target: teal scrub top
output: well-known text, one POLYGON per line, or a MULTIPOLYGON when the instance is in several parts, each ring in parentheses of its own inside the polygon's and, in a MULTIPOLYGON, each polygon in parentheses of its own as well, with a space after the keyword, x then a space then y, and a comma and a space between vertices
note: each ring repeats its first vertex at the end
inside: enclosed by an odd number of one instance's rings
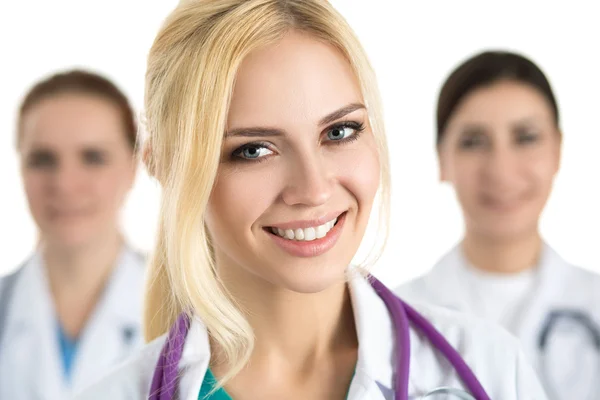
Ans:
POLYGON ((209 396, 209 394, 216 386, 217 382, 215 377, 209 368, 206 373, 199 392, 198 400, 232 400, 230 396, 226 392, 223 388, 220 388, 209 396))
POLYGON ((215 392, 209 396, 208 394, 216 387, 217 382, 215 377, 209 368, 206 373, 199 392, 198 400, 232 400, 232 399, 223 388, 220 388, 215 392))

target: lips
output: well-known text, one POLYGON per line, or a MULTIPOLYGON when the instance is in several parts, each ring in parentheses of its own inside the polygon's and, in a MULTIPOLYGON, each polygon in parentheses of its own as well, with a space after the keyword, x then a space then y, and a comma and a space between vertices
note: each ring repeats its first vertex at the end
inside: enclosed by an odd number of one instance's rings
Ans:
POLYGON ((273 226, 265 228, 265 230, 274 243, 287 253, 296 257, 315 257, 325 253, 335 246, 342 232, 347 213, 343 212, 342 214, 326 221, 325 218, 332 218, 329 216, 312 221, 301 221, 280 226, 273 226))
POLYGON ((63 218, 67 219, 72 218, 77 218, 86 216, 90 214, 90 210, 81 208, 82 209, 49 209, 49 215, 53 218, 63 218))
POLYGON ((482 201, 485 206, 499 211, 509 211, 518 208, 524 201, 524 196, 497 197, 491 196, 483 196, 482 201))
POLYGON ((285 229, 274 227, 269 228, 272 233, 289 240, 306 241, 311 241, 325 237, 331 229, 336 225, 338 217, 318 226, 310 226, 305 228, 285 229))

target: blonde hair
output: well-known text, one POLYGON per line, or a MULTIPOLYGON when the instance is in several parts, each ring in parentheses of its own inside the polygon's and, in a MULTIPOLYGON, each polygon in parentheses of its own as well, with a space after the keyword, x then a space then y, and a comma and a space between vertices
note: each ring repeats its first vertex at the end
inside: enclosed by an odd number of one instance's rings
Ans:
POLYGON ((145 304, 145 338, 151 340, 167 332, 179 314, 185 312, 198 316, 206 326, 212 340, 216 342, 228 365, 228 373, 223 376, 222 383, 236 375, 247 362, 253 349, 254 339, 252 329, 220 281, 215 271, 214 255, 204 221, 207 205, 217 174, 223 135, 237 71, 241 62, 251 51, 279 40, 290 30, 300 31, 337 48, 353 67, 360 84, 380 153, 381 175, 380 202, 380 219, 385 221, 389 208, 389 166, 379 96, 374 75, 365 53, 350 27, 339 13, 325 0, 183 0, 171 14, 158 34, 149 53, 145 97, 146 122, 151 150, 146 162, 150 171, 163 185, 163 196, 156 248, 150 265, 145 304))

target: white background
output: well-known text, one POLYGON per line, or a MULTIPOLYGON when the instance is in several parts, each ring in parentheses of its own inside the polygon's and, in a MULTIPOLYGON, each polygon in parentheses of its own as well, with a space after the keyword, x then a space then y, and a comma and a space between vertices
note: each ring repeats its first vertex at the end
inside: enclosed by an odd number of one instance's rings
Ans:
MULTIPOLYGON (((593 1, 505 1, 501 2, 461 1, 333 0, 334 5, 343 13, 359 35, 377 71, 385 107, 393 174, 393 212, 388 247, 374 273, 392 286, 426 271, 462 235, 462 219, 451 189, 438 183, 434 144, 434 115, 436 96, 442 82, 456 64, 475 52, 490 48, 517 50, 532 58, 547 74, 558 96, 564 134, 563 165, 542 222, 543 235, 568 261, 600 272, 598 227, 600 222, 600 136, 598 118, 600 114, 600 62, 598 10, 593 1)), ((110 76, 128 95, 139 112, 142 103, 146 54, 163 19, 176 4, 177 0, 30 0, 0 2, 0 167, 1 174, 0 247, 3 254, 0 273, 14 269, 32 250, 37 235, 22 192, 14 143, 15 115, 22 95, 34 81, 58 69, 84 66, 110 76)), ((152 247, 159 201, 159 188, 141 171, 124 211, 123 225, 130 242, 139 249, 148 250, 152 247)))

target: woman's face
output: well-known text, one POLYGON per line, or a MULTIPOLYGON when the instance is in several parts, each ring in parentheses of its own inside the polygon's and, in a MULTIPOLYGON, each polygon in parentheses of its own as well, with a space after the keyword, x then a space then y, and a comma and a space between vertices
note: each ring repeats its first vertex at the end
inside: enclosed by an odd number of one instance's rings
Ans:
POLYGON ((544 96, 532 86, 512 81, 502 81, 473 91, 462 101, 449 121, 442 144, 439 149, 442 179, 449 182, 454 186, 466 220, 467 232, 495 239, 512 238, 537 231, 540 215, 549 196, 555 175, 559 167, 561 136, 555 123, 552 108, 544 96))
POLYGON ((222 274, 240 279, 259 279, 275 286, 298 292, 318 292, 341 280, 363 237, 374 198, 379 185, 379 164, 378 153, 359 85, 351 67, 343 56, 332 47, 302 34, 290 33, 277 43, 254 52, 246 58, 239 69, 229 113, 217 180, 209 204, 207 224, 215 250, 218 268, 222 274))
POLYGON ((30 209, 34 219, 40 230, 44 241, 65 248, 75 247, 89 244, 96 240, 103 240, 107 234, 113 234, 118 225, 119 211, 125 196, 132 184, 135 172, 135 160, 125 135, 120 113, 117 107, 102 98, 80 94, 66 94, 44 99, 24 114, 19 147, 23 180, 30 209))

